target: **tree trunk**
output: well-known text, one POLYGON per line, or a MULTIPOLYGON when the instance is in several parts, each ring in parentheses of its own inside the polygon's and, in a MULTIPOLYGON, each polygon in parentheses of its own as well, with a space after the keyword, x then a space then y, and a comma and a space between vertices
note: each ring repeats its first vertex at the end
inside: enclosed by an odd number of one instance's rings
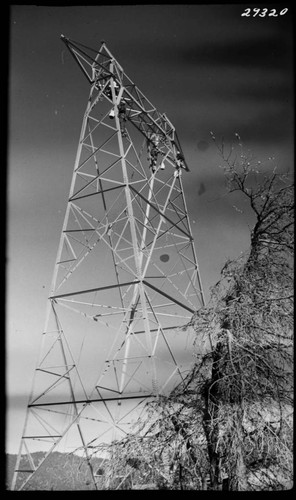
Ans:
POLYGON ((233 466, 230 471, 229 478, 229 490, 234 491, 248 491, 247 475, 247 471, 245 463, 244 452, 244 432, 242 426, 242 409, 240 406, 233 414, 233 433, 234 445, 232 451, 233 458, 232 461, 233 466))
POLYGON ((212 427, 210 416, 205 413, 204 415, 203 426, 207 442, 209 462, 210 464, 210 489, 215 490, 219 490, 219 456, 216 451, 217 435, 217 430, 212 427))
POLYGON ((221 402, 219 402, 219 391, 217 382, 220 377, 220 361, 222 356, 223 344, 218 342, 213 353, 212 375, 210 380, 205 388, 203 396, 205 405, 204 407, 203 422, 203 426, 207 442, 208 454, 210 466, 210 486, 212 490, 220 490, 220 456, 217 447, 219 432, 219 428, 217 423, 218 409, 221 402))

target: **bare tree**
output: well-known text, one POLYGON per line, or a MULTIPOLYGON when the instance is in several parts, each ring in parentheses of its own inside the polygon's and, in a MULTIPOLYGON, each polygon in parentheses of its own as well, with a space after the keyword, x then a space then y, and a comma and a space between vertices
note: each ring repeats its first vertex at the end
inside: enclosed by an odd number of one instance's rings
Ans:
POLYGON ((186 386, 179 387, 167 398, 162 397, 147 406, 148 418, 134 435, 116 444, 116 458, 112 463, 113 470, 120 471, 123 477, 133 477, 133 484, 154 484, 157 488, 178 489, 278 490, 292 487, 292 407, 293 385, 292 361, 293 307, 294 187, 288 174, 279 174, 275 168, 272 172, 264 173, 260 164, 249 154, 245 154, 241 144, 227 151, 222 141, 218 148, 222 161, 229 194, 236 192, 247 201, 255 220, 250 236, 250 250, 238 260, 227 262, 221 272, 221 278, 212 290, 210 304, 195 313, 187 328, 194 328, 196 335, 196 362, 186 381, 186 386))

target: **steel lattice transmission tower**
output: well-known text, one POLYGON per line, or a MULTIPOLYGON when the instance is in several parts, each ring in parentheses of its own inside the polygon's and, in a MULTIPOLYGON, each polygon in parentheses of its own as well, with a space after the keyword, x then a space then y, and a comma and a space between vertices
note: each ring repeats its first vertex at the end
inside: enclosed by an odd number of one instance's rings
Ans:
POLYGON ((103 42, 98 52, 61 36, 62 40, 89 81, 90 92, 83 120, 69 196, 56 261, 39 359, 36 369, 12 485, 12 489, 30 488, 30 482, 51 452, 63 449, 83 452, 91 467, 91 452, 103 441, 108 442, 131 431, 131 426, 142 414, 145 401, 163 394, 167 394, 183 381, 192 362, 192 340, 181 328, 204 303, 202 287, 182 185, 181 173, 189 171, 174 127, 165 114, 161 114, 130 79, 103 42), (39 463, 35 463, 32 453, 41 449, 47 452, 39 463))

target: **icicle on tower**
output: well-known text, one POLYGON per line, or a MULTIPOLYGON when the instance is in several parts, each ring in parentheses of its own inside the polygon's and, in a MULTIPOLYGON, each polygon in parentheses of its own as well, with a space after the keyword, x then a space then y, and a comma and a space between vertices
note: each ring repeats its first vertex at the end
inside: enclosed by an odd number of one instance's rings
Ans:
MULTIPOLYGON (((147 400, 169 393, 183 381, 192 363, 192 339, 181 328, 204 303, 201 281, 182 185, 182 173, 187 174, 188 169, 175 128, 165 114, 161 114, 130 79, 102 41, 99 52, 60 36, 89 82, 90 92, 82 124, 68 201, 58 249, 41 346, 12 485, 12 489, 27 489, 42 464, 53 451, 82 453, 91 467, 91 455, 101 442, 109 443, 131 431, 133 423, 139 420, 147 400), (41 449, 44 453, 38 464, 32 453, 41 449)), ((95 488, 97 478, 91 469, 95 488)))

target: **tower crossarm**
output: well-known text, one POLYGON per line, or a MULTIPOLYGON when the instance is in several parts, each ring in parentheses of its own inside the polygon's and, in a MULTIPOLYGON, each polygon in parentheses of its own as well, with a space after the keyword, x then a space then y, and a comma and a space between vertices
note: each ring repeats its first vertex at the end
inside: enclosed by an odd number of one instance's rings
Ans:
POLYGON ((94 87, 104 92, 108 86, 107 83, 111 78, 116 83, 118 91, 116 104, 118 105, 121 99, 127 103, 127 110, 126 117, 146 138, 150 142, 153 135, 157 135, 160 139, 159 151, 174 163, 176 160, 176 150, 182 154, 183 160, 182 167, 187 171, 189 171, 175 128, 168 118, 165 113, 160 113, 156 108, 126 74, 120 65, 103 42, 99 51, 95 50, 61 35, 61 39, 65 44, 89 82, 94 87))

